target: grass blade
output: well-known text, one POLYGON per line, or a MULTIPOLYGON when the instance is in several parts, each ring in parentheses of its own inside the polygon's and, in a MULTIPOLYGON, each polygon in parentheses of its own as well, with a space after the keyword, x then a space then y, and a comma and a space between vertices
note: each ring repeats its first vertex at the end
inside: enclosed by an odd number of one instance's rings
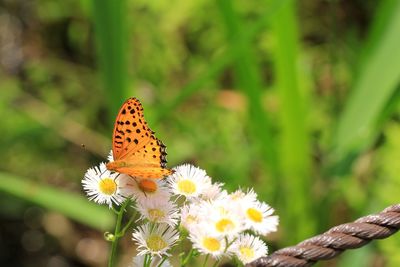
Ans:
POLYGON ((400 40, 400 1, 384 1, 381 6, 374 20, 371 33, 370 33, 361 63, 359 73, 354 83, 351 96, 339 121, 336 137, 334 141, 335 156, 340 159, 350 153, 364 149, 370 145, 373 140, 374 134, 374 127, 377 122, 379 115, 384 109, 385 105, 394 93, 400 80, 400 54, 398 51, 400 40))
MULTIPOLYGON (((208 82, 213 79, 223 71, 225 67, 233 62, 233 55, 229 49, 226 49, 208 64, 206 69, 193 80, 180 90, 178 95, 168 103, 160 107, 157 113, 155 120, 158 121, 165 119, 172 110, 182 103, 193 94, 199 90, 208 82)), ((244 33, 246 40, 251 40, 265 28, 279 11, 281 7, 283 7, 288 0, 274 0, 273 3, 266 8, 265 15, 261 18, 249 26, 244 33)))
MULTIPOLYGON (((261 79, 257 65, 257 61, 254 54, 248 38, 241 26, 243 23, 235 11, 231 1, 223 0, 218 0, 217 4, 226 29, 229 49, 234 59, 234 67, 238 85, 248 98, 249 106, 249 125, 256 142, 260 145, 262 154, 266 163, 271 171, 272 177, 277 178, 278 166, 275 154, 274 142, 272 140, 272 135, 270 127, 270 123, 265 113, 261 103, 262 95, 262 90, 261 79)), ((268 181, 268 186, 260 184, 260 188, 268 188, 268 193, 273 193, 274 189, 276 188, 274 178, 268 181)), ((264 196, 267 192, 263 192, 264 196)))
POLYGON ((207 69, 203 71, 200 75, 198 75, 196 79, 189 83, 180 90, 177 96, 173 100, 166 104, 162 106, 157 110, 157 114, 155 119, 156 123, 160 121, 170 114, 176 107, 182 103, 194 93, 201 88, 208 82, 220 73, 231 61, 231 54, 225 53, 219 57, 211 63, 207 69))
POLYGON ((311 185, 311 173, 310 143, 308 129, 306 121, 306 113, 307 113, 304 94, 300 90, 297 65, 298 53, 298 38, 296 16, 296 1, 287 1, 284 7, 280 9, 272 24, 272 31, 276 42, 273 48, 276 82, 275 86, 278 91, 281 106, 280 113, 280 153, 281 173, 283 177, 283 189, 286 193, 282 195, 282 199, 285 203, 283 210, 286 212, 285 224, 286 232, 290 232, 290 236, 284 239, 291 243, 302 239, 313 234, 315 228, 311 220, 310 222, 312 208, 311 206, 312 200, 309 192, 311 185), (290 200, 286 197, 290 195, 290 200))
POLYGON ((105 0, 99 1, 93 0, 93 16, 95 27, 98 61, 99 61, 103 83, 112 114, 116 114, 119 108, 121 103, 126 97, 131 95, 127 91, 127 56, 126 11, 126 0, 115 1, 111 0, 105 0))
POLYGON ((113 213, 106 208, 95 204, 91 202, 85 197, 71 193, 62 191, 56 188, 44 185, 41 185, 7 173, 0 173, 0 178, 2 182, 0 184, 0 190, 6 193, 28 201, 45 208, 51 210, 58 212, 72 219, 102 231, 107 230, 114 224, 114 220, 113 213))

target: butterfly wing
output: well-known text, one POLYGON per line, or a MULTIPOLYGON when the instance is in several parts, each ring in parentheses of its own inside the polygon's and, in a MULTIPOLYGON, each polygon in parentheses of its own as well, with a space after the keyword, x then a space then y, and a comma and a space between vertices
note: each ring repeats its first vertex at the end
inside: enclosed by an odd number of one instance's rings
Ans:
POLYGON ((140 178, 161 178, 167 175, 171 174, 172 170, 166 169, 166 147, 161 141, 154 136, 154 132, 148 127, 143 114, 143 108, 140 102, 135 98, 129 98, 122 106, 116 119, 113 136, 113 152, 114 160, 124 163, 114 170, 134 176, 140 178))
POLYGON ((116 119, 114 127, 113 136, 113 149, 112 147, 114 160, 117 160, 126 157, 126 155, 131 154, 141 148, 145 145, 150 142, 151 136, 155 134, 147 125, 147 123, 144 119, 143 108, 140 102, 135 98, 130 98, 122 105, 116 119))
POLYGON ((136 177, 143 178, 161 178, 172 173, 172 171, 166 168, 166 148, 164 144, 158 139, 151 135, 150 142, 145 145, 140 149, 132 153, 127 155, 123 160, 125 164, 116 171, 136 177))

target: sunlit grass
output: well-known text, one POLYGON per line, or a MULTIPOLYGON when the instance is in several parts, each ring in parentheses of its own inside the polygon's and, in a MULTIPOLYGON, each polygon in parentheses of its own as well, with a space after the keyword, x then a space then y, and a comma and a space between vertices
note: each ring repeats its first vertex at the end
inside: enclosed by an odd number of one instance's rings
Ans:
POLYGON ((95 32, 98 61, 100 69, 101 77, 107 98, 107 102, 110 108, 111 114, 116 114, 119 108, 121 100, 129 96, 128 89, 128 65, 127 63, 129 58, 127 26, 127 4, 125 0, 118 1, 106 0, 104 1, 92 1, 93 11, 93 16, 95 27, 95 32))
POLYGON ((0 186, 0 191, 20 198, 32 203, 43 207, 49 210, 60 213, 74 220, 102 231, 108 230, 113 226, 114 220, 114 216, 107 208, 96 205, 88 201, 87 198, 80 194, 74 194, 70 192, 65 192, 55 187, 48 186, 43 184, 35 183, 29 180, 7 173, 0 173, 0 177, 1 181, 0 186))
MULTIPOLYGON (((270 0, 260 4, 225 1, 200 1, 192 6, 176 3, 172 5, 160 2, 92 1, 91 14, 70 13, 64 4, 46 4, 38 14, 54 13, 39 18, 37 25, 47 25, 42 34, 48 36, 51 28, 64 24, 72 32, 81 23, 87 24, 79 39, 66 44, 67 53, 49 36, 37 43, 25 39, 29 55, 22 64, 22 71, 17 75, 1 72, 3 96, 0 108, 6 120, 3 124, 2 155, 4 184, 0 188, 5 193, 58 212, 80 223, 102 230, 112 222, 103 209, 83 204, 88 201, 63 188, 45 186, 40 182, 34 184, 19 177, 34 162, 39 164, 34 176, 42 170, 48 171, 44 179, 59 171, 68 184, 78 184, 84 172, 83 165, 88 167, 111 148, 111 131, 115 113, 128 96, 143 96, 142 100, 150 126, 168 146, 169 167, 185 162, 198 163, 214 177, 227 183, 227 188, 235 188, 238 184, 253 186, 259 194, 277 209, 282 225, 273 247, 295 243, 336 223, 383 203, 379 183, 369 183, 377 176, 381 177, 383 164, 385 172, 395 168, 376 160, 382 147, 392 146, 387 140, 387 129, 396 122, 398 112, 400 69, 400 54, 397 47, 400 42, 400 5, 395 1, 383 1, 378 4, 345 2, 358 8, 369 25, 333 0, 322 8, 318 1, 270 0), (339 18, 334 26, 325 15, 312 13, 316 10, 329 11, 329 16, 348 15, 339 18), (79 62, 79 57, 67 56, 77 51, 92 60, 79 62), (90 80, 87 76, 98 76, 102 89, 90 80), (227 91, 241 101, 235 102, 225 97, 227 91), (350 27, 339 28, 342 18, 350 27), (94 52, 88 52, 78 44, 88 46, 94 52), (333 113, 330 106, 335 106, 338 113, 333 113), (338 13, 330 12, 333 4, 338 13), (325 121, 316 123, 310 117, 325 121), (58 48, 46 47, 48 42, 58 48), (349 79, 339 80, 342 74, 349 79), (310 81, 305 89, 304 80, 310 81), (82 70, 90 74, 81 76, 82 70), (80 166, 70 166, 72 161, 80 166), (178 14, 180 9, 188 13, 178 14)), ((343 264, 351 262, 351 266, 363 266, 346 258, 343 264)), ((391 150, 390 156, 395 159, 396 153, 391 150)))

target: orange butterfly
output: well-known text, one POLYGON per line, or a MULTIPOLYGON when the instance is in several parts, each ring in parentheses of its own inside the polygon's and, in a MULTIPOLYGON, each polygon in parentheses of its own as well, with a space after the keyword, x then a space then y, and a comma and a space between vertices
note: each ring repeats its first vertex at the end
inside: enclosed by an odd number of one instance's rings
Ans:
MULTIPOLYGON (((137 98, 129 98, 122 106, 117 116, 114 128, 112 142, 112 149, 114 160, 113 162, 109 162, 106 166, 108 170, 126 174, 144 181, 143 179, 159 179, 164 177, 173 173, 173 171, 166 168, 166 146, 160 140, 156 138, 153 131, 148 127, 143 114, 143 107, 137 98)), ((146 187, 144 182, 143 186, 146 187)))

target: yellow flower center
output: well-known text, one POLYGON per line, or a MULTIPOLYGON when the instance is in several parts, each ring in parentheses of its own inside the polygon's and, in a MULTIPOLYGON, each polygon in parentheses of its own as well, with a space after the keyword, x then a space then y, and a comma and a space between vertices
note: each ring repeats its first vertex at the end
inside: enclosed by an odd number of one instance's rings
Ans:
POLYGON ((245 258, 248 259, 252 259, 254 256, 254 250, 252 248, 248 247, 240 247, 239 252, 240 250, 240 254, 245 258))
POLYGON ((209 237, 207 237, 203 239, 203 246, 208 250, 212 252, 219 251, 221 247, 221 244, 219 240, 215 238, 209 237))
POLYGON ((151 235, 147 238, 146 243, 148 247, 151 251, 160 251, 168 246, 168 245, 161 236, 157 235, 151 235))
POLYGON ((165 217, 165 213, 162 210, 158 209, 150 209, 148 210, 149 216, 151 221, 159 221, 159 220, 164 218, 165 217))
POLYGON ((144 179, 139 181, 139 188, 144 192, 150 193, 154 193, 158 188, 158 186, 156 182, 148 179, 144 179))
POLYGON ((263 218, 262 213, 258 210, 253 208, 249 208, 246 213, 247 213, 248 218, 253 221, 258 223, 262 222, 263 218))
POLYGON ((117 188, 117 185, 113 179, 109 178, 103 178, 99 183, 99 188, 100 192, 106 195, 112 195, 116 192, 117 188))
POLYGON ((196 217, 192 215, 188 215, 186 218, 186 224, 193 224, 197 222, 197 217, 196 217))
POLYGON ((216 222, 215 226, 217 230, 218 231, 222 233, 232 230, 235 228, 235 224, 229 219, 226 218, 222 219, 217 222, 216 222))
POLYGON ((186 194, 192 194, 196 192, 196 185, 193 181, 186 179, 179 181, 178 186, 179 191, 186 194))
POLYGON ((223 216, 223 215, 227 215, 229 212, 225 207, 221 206, 215 208, 217 209, 219 214, 223 216))

